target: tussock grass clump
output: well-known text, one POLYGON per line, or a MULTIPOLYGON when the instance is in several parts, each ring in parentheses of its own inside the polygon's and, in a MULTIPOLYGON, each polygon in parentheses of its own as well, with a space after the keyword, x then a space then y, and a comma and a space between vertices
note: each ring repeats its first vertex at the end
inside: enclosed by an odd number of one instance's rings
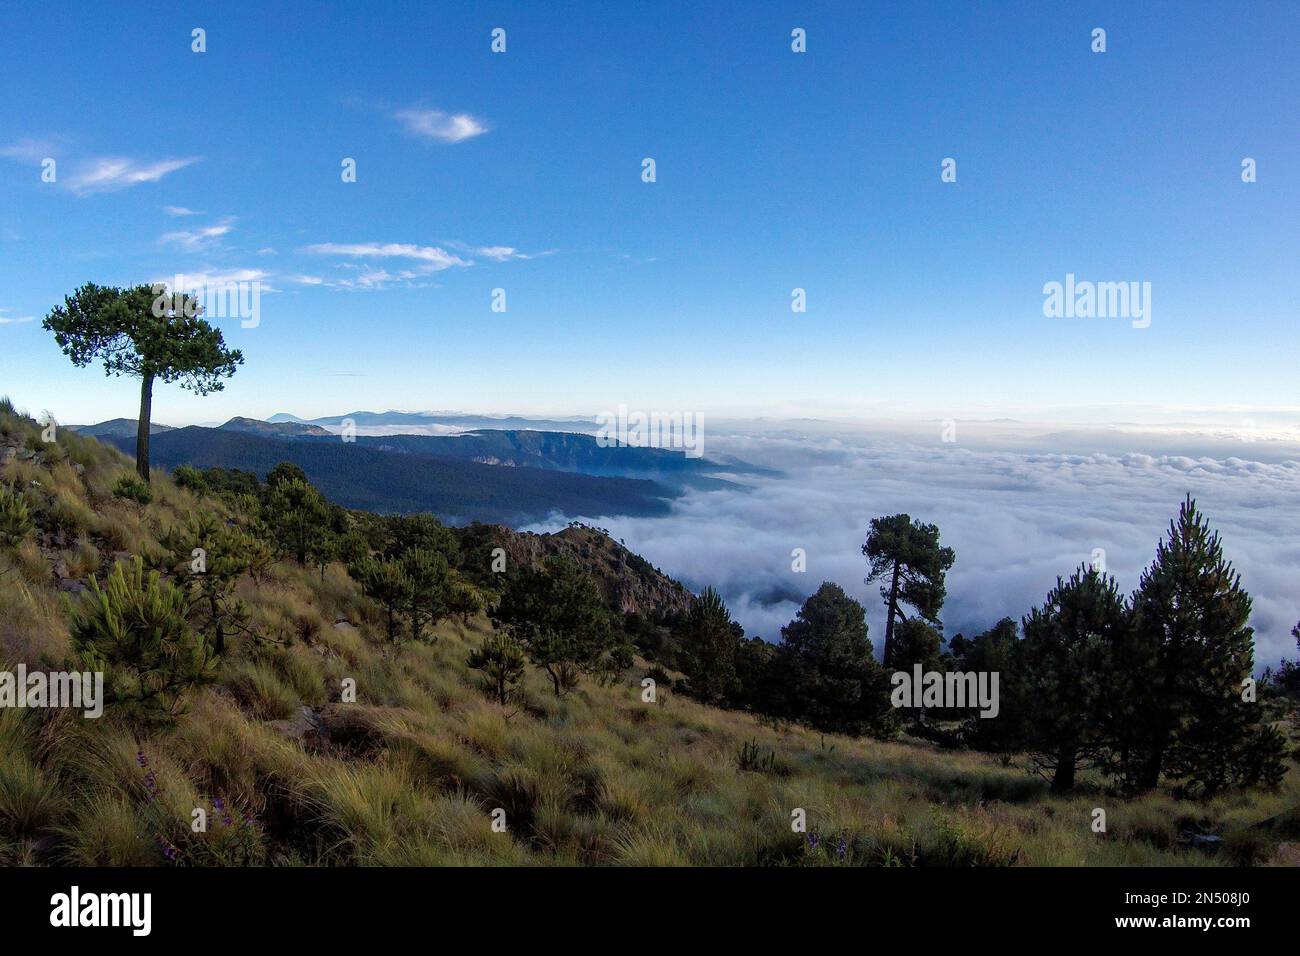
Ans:
POLYGON ((270 720, 286 719, 292 715, 299 705, 299 698, 292 687, 288 685, 272 667, 264 663, 251 661, 239 661, 226 665, 222 679, 224 684, 244 706, 248 707, 254 715, 261 719, 270 720))
POLYGON ((58 828, 64 842, 63 851, 64 862, 73 866, 102 866, 115 867, 156 865, 160 860, 159 852, 133 804, 123 796, 109 792, 90 793, 72 816, 58 828))
POLYGON ((64 801, 58 781, 28 760, 18 756, 11 756, 0 764, 0 830, 12 839, 33 836, 59 819, 62 813, 64 801))

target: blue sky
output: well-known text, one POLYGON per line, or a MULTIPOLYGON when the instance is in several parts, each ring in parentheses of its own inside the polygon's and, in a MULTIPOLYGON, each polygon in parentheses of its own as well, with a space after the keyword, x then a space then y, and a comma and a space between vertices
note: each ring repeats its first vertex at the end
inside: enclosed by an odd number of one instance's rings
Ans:
POLYGON ((258 328, 218 323, 247 361, 222 394, 200 400, 167 385, 155 392, 155 418, 171 423, 390 408, 594 414, 617 406, 739 415, 1054 415, 1073 405, 1171 408, 1300 409, 1295 372, 1300 330, 1298 275, 1300 7, 1293 3, 1223 4, 710 3, 434 4, 130 4, 123 10, 12 1, 0 9, 0 390, 67 423, 135 414, 135 383, 71 367, 39 320, 83 281, 125 285, 186 273, 256 277, 264 287, 258 328), (1044 318, 1042 285, 1066 277, 1152 283, 1152 326, 1135 330, 1126 319, 1044 318), (807 54, 790 51, 792 28, 807 29, 807 54), (58 182, 42 183, 40 160, 56 158, 58 182), (944 157, 957 159, 957 183, 939 181, 944 157), (1090 52, 1092 28, 1107 29, 1107 52, 1090 52), (808 312, 791 312, 792 288, 807 289, 808 312), (507 53, 490 52, 492 28, 506 29, 507 53), (1241 182, 1242 158, 1257 160, 1258 182, 1241 182), (657 183, 641 182, 642 158, 656 159, 657 183), (357 183, 340 181, 343 158, 357 160, 357 183), (192 28, 206 29, 207 52, 191 52, 192 28), (490 310, 492 289, 506 290, 507 312, 490 310))

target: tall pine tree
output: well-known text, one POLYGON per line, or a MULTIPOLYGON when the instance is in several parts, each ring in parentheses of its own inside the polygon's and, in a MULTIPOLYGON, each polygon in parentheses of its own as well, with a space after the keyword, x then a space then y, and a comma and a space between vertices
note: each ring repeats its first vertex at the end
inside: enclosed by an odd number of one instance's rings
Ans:
POLYGON ((1066 581, 1059 580, 1042 607, 1034 609, 1025 619, 1020 678, 1024 683, 1031 710, 1027 724, 1027 745, 1032 762, 1043 775, 1050 775, 1054 792, 1068 792, 1074 787, 1078 770, 1097 761, 1105 746, 1100 717, 1112 686, 1107 665, 1112 647, 1126 638, 1129 622, 1128 609, 1113 579, 1092 568, 1080 568, 1066 581))
POLYGON ((1134 675, 1146 689, 1136 701, 1119 771, 1138 790, 1154 789, 1163 774, 1182 781, 1188 791, 1209 797, 1231 787, 1276 782, 1281 764, 1282 739, 1271 726, 1261 725, 1259 707, 1242 692, 1253 668, 1253 630, 1248 623, 1252 603, 1231 563, 1224 558, 1221 541, 1188 495, 1133 598, 1137 670, 1134 675))

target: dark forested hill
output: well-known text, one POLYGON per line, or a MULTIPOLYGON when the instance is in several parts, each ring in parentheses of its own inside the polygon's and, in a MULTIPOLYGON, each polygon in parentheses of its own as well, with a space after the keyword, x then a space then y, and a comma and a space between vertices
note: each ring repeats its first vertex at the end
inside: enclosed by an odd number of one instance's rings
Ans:
POLYGON ((224 430, 239 431, 278 437, 327 437, 332 434, 326 429, 315 425, 292 422, 282 422, 274 423, 243 417, 234 417, 219 427, 224 430))
MULTIPOLYGON (((262 476, 282 460, 296 463, 328 498, 347 507, 390 513, 430 512, 455 524, 472 520, 517 525, 542 520, 556 513, 572 516, 653 515, 666 514, 672 491, 650 480, 593 476, 553 470, 510 468, 446 457, 405 454, 337 440, 282 439, 223 429, 188 427, 156 435, 150 445, 153 463, 171 469, 183 464, 250 471, 262 476)), ((134 438, 107 438, 128 454, 134 450, 134 438)))
MULTIPOLYGON (((138 419, 118 418, 91 425, 75 426, 69 426, 71 430, 75 431, 79 434, 100 439, 130 438, 134 441, 137 431, 138 419)), ((173 430, 171 426, 163 425, 153 421, 150 425, 150 434, 154 435, 173 430)))

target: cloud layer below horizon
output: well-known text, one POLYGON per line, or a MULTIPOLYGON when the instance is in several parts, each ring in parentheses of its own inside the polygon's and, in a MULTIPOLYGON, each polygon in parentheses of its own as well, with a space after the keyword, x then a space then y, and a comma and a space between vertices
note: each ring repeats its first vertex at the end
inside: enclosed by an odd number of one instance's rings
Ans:
POLYGON ((1253 446, 1238 442, 1236 455, 1209 457, 1132 452, 1076 454, 1053 446, 1053 436, 1042 436, 1037 450, 980 447, 979 442, 944 444, 935 437, 756 432, 709 436, 708 456, 727 454, 783 471, 782 477, 747 479, 745 490, 687 493, 666 518, 590 518, 692 590, 715 585, 749 634, 776 641, 804 598, 824 580, 834 581, 867 606, 871 635, 878 652, 884 626, 877 586, 865 584, 866 564, 860 550, 871 518, 900 511, 939 525, 943 542, 957 551, 943 616, 946 636, 977 633, 1007 615, 1018 620, 1043 599, 1055 580, 1091 560, 1094 549, 1104 549, 1106 565, 1125 592, 1133 590, 1185 495, 1190 492, 1222 537, 1226 552, 1252 596, 1257 669, 1296 654, 1289 632, 1300 616, 1296 585, 1300 562, 1300 463, 1292 459, 1262 463, 1243 457, 1253 446), (791 572, 791 551, 799 547, 807 552, 807 573, 791 572))

